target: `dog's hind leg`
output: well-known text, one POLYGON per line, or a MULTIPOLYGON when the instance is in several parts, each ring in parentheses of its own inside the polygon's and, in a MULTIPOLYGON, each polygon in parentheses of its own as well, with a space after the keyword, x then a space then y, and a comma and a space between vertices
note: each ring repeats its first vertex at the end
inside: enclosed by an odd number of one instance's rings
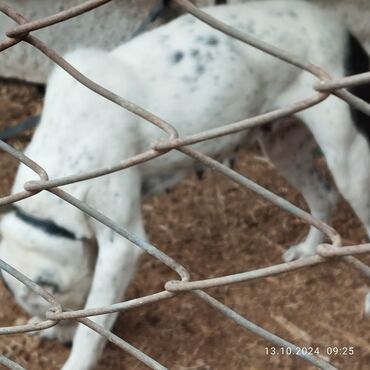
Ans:
MULTIPOLYGON (((318 171, 315 165, 315 154, 317 151, 317 145, 314 140, 312 135, 304 124, 293 118, 284 118, 262 129, 262 133, 260 137, 260 143, 264 152, 279 171, 290 183, 302 193, 313 216, 323 221, 327 221, 333 208, 336 205, 337 193, 321 175, 318 171)), ((323 235, 319 230, 312 226, 310 226, 309 232, 305 240, 291 247, 284 253, 283 258, 286 261, 291 261, 298 258, 314 254, 317 246, 323 241, 323 235)))
POLYGON ((308 110, 300 112, 298 115, 306 124, 310 129, 324 154, 329 168, 333 176, 339 191, 351 206, 364 225, 369 235, 370 231, 370 148, 369 143, 365 136, 357 129, 352 119, 348 105, 335 97, 330 97, 322 103, 308 110))
MULTIPOLYGON (((364 225, 368 235, 370 235, 370 145, 369 138, 359 131, 354 122, 355 115, 352 116, 348 106, 334 97, 331 97, 313 109, 298 113, 300 116, 310 128, 325 155, 328 166, 336 182, 338 189, 351 206, 364 225), (325 122, 321 123, 324 117, 325 122)), ((370 316, 370 292, 365 299, 365 313, 370 316)))

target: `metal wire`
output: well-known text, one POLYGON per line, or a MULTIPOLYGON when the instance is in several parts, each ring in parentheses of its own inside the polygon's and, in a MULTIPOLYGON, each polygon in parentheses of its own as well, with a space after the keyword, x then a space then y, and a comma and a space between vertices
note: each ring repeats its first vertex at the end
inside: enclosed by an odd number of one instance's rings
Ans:
MULTIPOLYGON (((4 40, 0 44, 0 52, 20 42, 26 42, 39 50, 87 88, 135 114, 163 130, 167 138, 155 141, 147 151, 105 168, 92 169, 88 172, 62 178, 50 179, 46 171, 31 159, 4 142, 0 140, 0 148, 34 171, 39 177, 39 181, 31 181, 24 184, 24 191, 0 198, 0 206, 8 205, 32 196, 41 191, 48 191, 79 209, 133 243, 177 273, 180 280, 166 282, 164 291, 104 307, 76 310, 63 310, 60 303, 54 297, 14 268, 0 260, 0 269, 9 273, 37 294, 44 298, 51 306, 41 323, 0 328, 0 335, 44 330, 63 320, 75 320, 97 332, 111 342, 132 355, 152 369, 165 369, 164 366, 109 331, 91 321, 87 317, 122 311, 176 297, 181 291, 193 294, 247 330, 278 346, 289 348, 304 360, 320 369, 335 370, 335 367, 326 361, 310 354, 303 354, 299 347, 254 324, 206 293, 203 289, 233 284, 295 271, 306 267, 330 262, 343 261, 370 278, 370 268, 352 256, 370 252, 370 244, 343 247, 340 235, 330 226, 252 181, 211 158, 186 146, 188 145, 245 130, 249 128, 261 125, 306 109, 321 102, 333 94, 370 115, 370 105, 346 91, 340 89, 370 82, 370 73, 333 80, 325 70, 284 50, 274 47, 223 23, 196 7, 188 0, 173 0, 180 6, 195 17, 224 33, 316 76, 317 80, 313 87, 313 95, 290 106, 217 128, 181 138, 175 128, 169 123, 97 84, 79 72, 50 47, 29 33, 59 23, 110 2, 110 0, 90 0, 82 4, 38 20, 29 21, 10 6, 0 2, 0 11, 20 25, 7 32, 4 40), (295 261, 231 275, 196 281, 191 280, 189 272, 181 265, 151 244, 132 234, 106 216, 59 188, 61 186, 110 174, 150 160, 162 155, 171 150, 177 150, 225 176, 243 187, 251 190, 308 224, 316 227, 326 235, 331 243, 318 246, 316 255, 295 261)), ((0 364, 10 369, 25 369, 5 357, 0 355, 0 364)))

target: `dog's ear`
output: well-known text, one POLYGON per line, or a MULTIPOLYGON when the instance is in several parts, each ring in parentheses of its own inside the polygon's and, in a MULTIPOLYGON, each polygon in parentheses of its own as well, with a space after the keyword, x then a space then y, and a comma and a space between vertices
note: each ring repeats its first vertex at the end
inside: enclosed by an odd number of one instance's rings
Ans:
POLYGON ((7 204, 9 205, 0 206, 0 218, 6 214, 10 212, 15 210, 17 208, 12 204, 7 204))

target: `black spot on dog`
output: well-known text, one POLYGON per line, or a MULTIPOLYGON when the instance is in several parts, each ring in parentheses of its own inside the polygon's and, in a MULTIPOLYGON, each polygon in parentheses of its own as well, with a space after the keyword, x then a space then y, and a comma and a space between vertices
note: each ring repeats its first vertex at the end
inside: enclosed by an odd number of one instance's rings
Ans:
POLYGON ((215 46, 219 44, 219 40, 216 36, 212 35, 205 36, 201 35, 196 38, 197 41, 209 46, 215 46))
POLYGON ((205 66, 200 64, 200 65, 197 66, 196 69, 197 74, 201 75, 202 74, 205 72, 205 66))
POLYGON ((197 49, 192 49, 190 54, 192 54, 190 55, 194 58, 198 58, 200 54, 200 51, 197 49))
POLYGON ((177 51, 171 56, 171 60, 173 64, 178 64, 184 57, 184 53, 181 51, 177 51))
POLYGON ((206 44, 211 46, 215 46, 219 44, 219 39, 216 37, 212 35, 207 38, 206 38, 205 42, 206 44))
MULTIPOLYGON (((369 57, 365 50, 355 37, 351 34, 349 34, 347 44, 348 52, 346 60, 346 74, 350 75, 362 73, 369 71, 369 57)), ((358 130, 365 135, 370 144, 370 117, 364 113, 350 106, 351 114, 353 120, 358 130)), ((348 89, 351 93, 365 101, 370 103, 370 85, 367 83, 360 85, 351 87, 348 89)))
POLYGON ((42 275, 40 276, 39 276, 34 280, 36 284, 37 284, 43 288, 47 289, 48 290, 53 294, 60 293, 61 291, 59 286, 58 283, 54 282, 48 275, 42 275))

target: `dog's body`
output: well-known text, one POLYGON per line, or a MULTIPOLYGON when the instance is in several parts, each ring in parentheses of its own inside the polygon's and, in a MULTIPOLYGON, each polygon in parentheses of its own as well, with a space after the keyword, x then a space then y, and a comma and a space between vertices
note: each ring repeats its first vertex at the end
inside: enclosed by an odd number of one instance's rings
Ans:
MULTIPOLYGON (((170 122, 183 135, 199 132, 290 104, 311 95, 315 77, 231 38, 186 15, 167 25, 135 39, 109 53, 93 50, 77 51, 67 57, 70 63, 93 80, 170 122)), ((73 308, 104 306, 120 300, 133 274, 141 250, 51 194, 43 192, 19 203, 18 210, 3 217, 1 225, 2 240, 0 254, 3 259, 40 284, 50 289, 65 307, 73 308), (95 240, 99 248, 94 271, 94 254, 88 240, 95 240)), ((25 153, 44 168, 52 179, 113 164, 148 149, 154 140, 164 135, 159 129, 90 91, 57 67, 49 80, 42 121, 25 153)), ((306 127, 311 131, 322 150, 339 189, 370 231, 370 173, 367 167, 370 157, 369 144, 355 126, 348 106, 333 96, 319 105, 296 115, 307 125, 293 126, 286 123, 261 132, 264 149, 288 180, 302 191, 314 216, 326 221, 335 202, 336 194, 318 174, 314 167, 312 141, 306 127)), ((328 14, 308 4, 285 1, 269 1, 242 5, 210 8, 205 11, 231 25, 325 68, 334 76, 345 76, 349 38, 346 30, 328 14)), ((141 189, 147 194, 162 191, 181 180, 194 164, 191 159, 174 151, 147 163, 107 176, 66 186, 65 190, 94 207, 135 234, 145 238, 140 209, 141 189)), ((103 338, 80 325, 75 335, 71 355, 62 370, 88 370, 95 364, 104 343, 103 338)), ((211 156, 227 158, 236 146, 246 142, 249 133, 245 132, 197 144, 196 148, 211 156)), ((42 316, 48 306, 8 275, 3 275, 20 304, 34 316, 42 316)), ((306 240, 288 250, 284 258, 290 260, 312 254, 322 239, 322 234, 312 227, 306 240)), ((21 191, 25 182, 36 177, 29 169, 21 164, 12 192, 21 191)), ((49 330, 48 335, 70 340, 74 330, 73 326, 63 325, 49 330)), ((114 315, 96 316, 95 321, 107 328, 113 325, 114 315)))

